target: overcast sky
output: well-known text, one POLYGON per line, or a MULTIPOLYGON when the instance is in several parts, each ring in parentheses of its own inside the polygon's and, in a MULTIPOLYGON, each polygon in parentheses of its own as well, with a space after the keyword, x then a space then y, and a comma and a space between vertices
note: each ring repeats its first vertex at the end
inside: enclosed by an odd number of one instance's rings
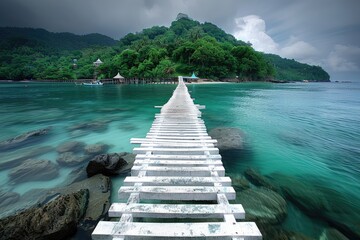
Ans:
POLYGON ((78 34, 84 34, 97 32, 118 39, 130 32, 138 32, 145 28, 157 25, 169 26, 179 12, 187 14, 192 18, 201 22, 212 22, 237 38, 242 40, 251 42, 256 50, 278 54, 283 57, 295 59, 302 62, 319 65, 329 72, 332 80, 360 80, 360 0, 216 0, 0 0, 0 26, 10 26, 42 28, 54 32, 70 32, 78 34))

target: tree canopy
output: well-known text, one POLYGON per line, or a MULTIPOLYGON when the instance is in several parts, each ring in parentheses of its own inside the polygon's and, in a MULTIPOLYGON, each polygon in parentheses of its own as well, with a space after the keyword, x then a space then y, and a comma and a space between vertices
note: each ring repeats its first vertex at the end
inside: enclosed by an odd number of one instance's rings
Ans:
POLYGON ((126 78, 165 78, 178 75, 188 75, 194 72, 202 78, 220 79, 237 77, 241 80, 260 81, 276 78, 290 80, 329 80, 329 75, 320 67, 303 64, 274 55, 264 54, 256 51, 248 44, 235 38, 212 23, 202 23, 186 18, 181 18, 176 21, 172 22, 170 27, 158 26, 142 30, 138 33, 129 33, 117 42, 105 36, 98 34, 79 36, 70 33, 54 34, 40 29, 0 28, 0 79, 69 79, 92 78, 94 71, 93 62, 99 57, 104 63, 97 69, 100 78, 112 78, 118 71, 126 78))

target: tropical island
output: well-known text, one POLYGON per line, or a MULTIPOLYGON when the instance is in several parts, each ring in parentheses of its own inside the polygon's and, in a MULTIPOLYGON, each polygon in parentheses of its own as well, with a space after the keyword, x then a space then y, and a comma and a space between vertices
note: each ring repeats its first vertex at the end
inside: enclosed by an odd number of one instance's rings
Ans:
POLYGON ((137 33, 129 33, 118 41, 100 34, 90 34, 81 36, 69 33, 52 33, 42 29, 4 27, 0 28, 0 80, 22 80, 26 79, 45 80, 92 79, 94 75, 93 62, 100 57, 103 63, 97 70, 99 79, 110 79, 119 72, 126 78, 151 79, 155 80, 174 77, 180 75, 187 75, 194 72, 201 78, 225 81, 316 81, 327 82, 331 80, 329 74, 320 67, 297 62, 293 59, 286 59, 274 54, 267 54, 256 51, 252 48, 251 43, 239 40, 210 22, 201 23, 188 17, 184 14, 179 14, 176 20, 172 22, 170 27, 156 26, 143 30, 137 33))

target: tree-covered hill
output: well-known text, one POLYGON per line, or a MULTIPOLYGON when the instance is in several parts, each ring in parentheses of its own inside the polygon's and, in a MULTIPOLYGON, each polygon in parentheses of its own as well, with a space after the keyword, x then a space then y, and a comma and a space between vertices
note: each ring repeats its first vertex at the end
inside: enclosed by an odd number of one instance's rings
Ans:
POLYGON ((41 29, 15 28, 0 28, 0 79, 73 79, 92 78, 94 71, 93 62, 99 57, 104 63, 98 68, 99 78, 112 78, 118 71, 122 75, 129 78, 148 78, 157 79, 180 75, 188 75, 194 72, 200 77, 213 79, 236 78, 245 81, 261 81, 273 79, 300 80, 329 80, 329 76, 321 68, 298 63, 292 60, 283 59, 278 56, 265 54, 256 51, 248 44, 235 38, 212 23, 201 23, 186 17, 182 17, 171 23, 171 27, 157 26, 143 30, 138 33, 129 33, 118 41, 99 34, 80 36, 68 33, 51 33, 41 29))

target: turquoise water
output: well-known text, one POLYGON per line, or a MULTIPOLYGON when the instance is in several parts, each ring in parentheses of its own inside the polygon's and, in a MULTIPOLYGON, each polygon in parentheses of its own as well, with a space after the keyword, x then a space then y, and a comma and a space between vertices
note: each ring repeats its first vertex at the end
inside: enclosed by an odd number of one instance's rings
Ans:
MULTIPOLYGON (((246 83, 244 84, 220 84, 188 85, 196 103, 206 105, 203 115, 207 128, 222 127, 238 127, 245 133, 245 148, 241 155, 227 156, 223 160, 228 175, 241 173, 250 166, 266 175, 278 173, 305 179, 318 179, 320 184, 326 184, 348 199, 356 210, 360 200, 360 83, 304 83, 284 84, 246 83)), ((110 146, 108 152, 132 151, 133 146, 129 143, 131 137, 144 137, 150 127, 157 109, 152 106, 164 104, 171 95, 176 85, 118 85, 95 87, 75 86, 71 84, 21 83, 0 83, 0 142, 26 132, 51 126, 51 130, 44 141, 12 151, 0 152, 0 158, 2 162, 13 159, 41 146, 50 146, 55 149, 59 144, 68 141, 82 141, 87 144, 104 143, 110 146), (70 128, 79 124, 99 122, 105 126, 101 131, 71 131, 70 128)), ((15 184, 9 183, 8 174, 9 170, 0 169, 1 188, 22 194, 34 188, 50 188, 60 184, 74 168, 64 166, 60 171, 60 176, 50 181, 43 181, 15 184)), ((321 233, 321 224, 311 220, 290 204, 288 217, 284 225, 288 230, 300 231, 315 237, 321 233)), ((116 193, 123 180, 121 176, 113 179, 113 201, 116 201, 116 193)), ((57 153, 53 150, 37 158, 56 162, 57 153)))

